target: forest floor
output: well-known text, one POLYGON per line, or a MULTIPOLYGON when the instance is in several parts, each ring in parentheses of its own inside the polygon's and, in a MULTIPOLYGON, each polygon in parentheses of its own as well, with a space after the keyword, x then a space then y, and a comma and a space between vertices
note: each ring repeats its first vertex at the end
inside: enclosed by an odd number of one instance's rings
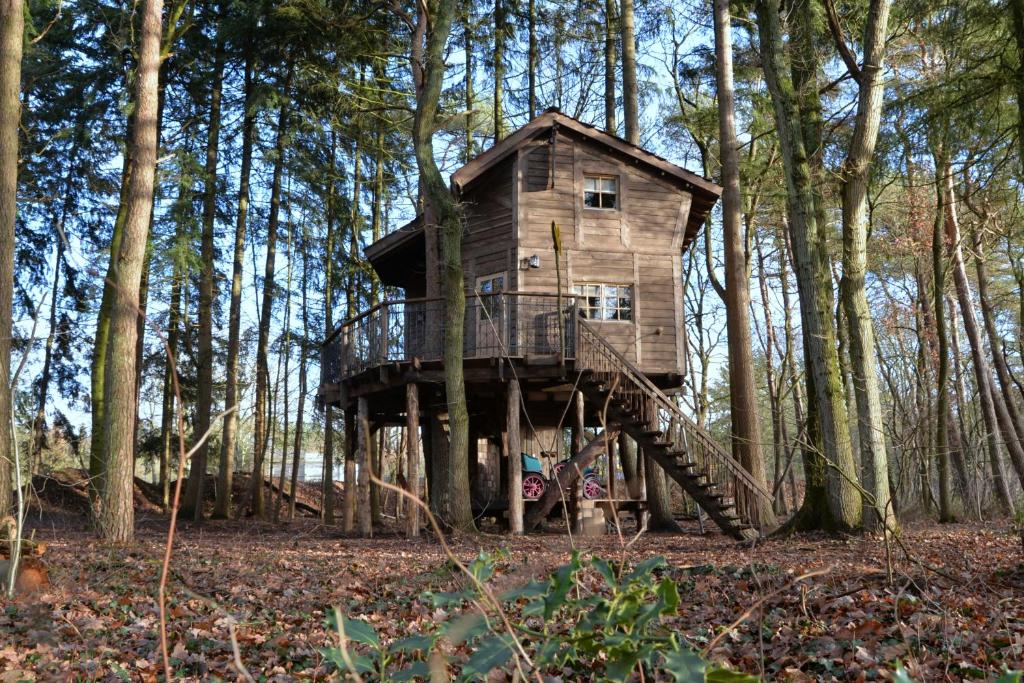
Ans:
MULTIPOLYGON (((993 678, 1003 667, 1024 668, 1024 555, 1007 522, 908 525, 902 539, 912 558, 894 548, 893 580, 887 581, 885 548, 877 538, 805 535, 742 546, 718 534, 644 535, 624 550, 615 536, 575 540, 582 553, 631 562, 663 554, 680 584, 681 605, 667 622, 699 651, 733 622, 741 621, 706 654, 711 659, 770 680, 870 680, 887 678, 898 660, 917 681, 993 678), (799 579, 815 569, 824 573, 799 579)), ((325 613, 335 606, 374 625, 385 639, 403 637, 446 615, 426 602, 424 591, 451 590, 461 585, 441 547, 430 537, 414 542, 395 535, 369 540, 346 539, 308 519, 281 526, 248 522, 211 522, 180 526, 168 589, 169 648, 177 677, 193 680, 220 677, 236 681, 229 630, 235 619, 241 662, 259 680, 320 680, 336 676, 319 651, 337 640, 325 625, 325 613)), ((107 547, 79 525, 36 519, 37 538, 50 544, 44 557, 53 586, 40 593, 0 606, 0 680, 156 680, 161 667, 156 599, 167 521, 157 515, 143 515, 132 548, 107 547)), ((570 559, 572 547, 566 535, 541 534, 517 538, 489 534, 453 541, 454 552, 465 561, 483 551, 500 556, 498 582, 507 587, 545 576, 570 559)), ((588 674, 567 672, 560 680, 586 680, 588 674)))

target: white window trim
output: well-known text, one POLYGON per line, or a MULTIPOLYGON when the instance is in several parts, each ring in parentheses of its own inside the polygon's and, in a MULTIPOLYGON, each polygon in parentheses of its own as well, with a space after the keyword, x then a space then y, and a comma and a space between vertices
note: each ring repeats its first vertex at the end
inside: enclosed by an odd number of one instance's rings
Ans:
MULTIPOLYGON (((583 194, 581 198, 583 209, 587 211, 617 212, 622 210, 622 185, 620 175, 609 173, 592 173, 584 172, 582 185, 583 189, 583 194), (613 179, 615 182, 615 207, 600 207, 588 206, 586 203, 586 181, 591 178, 598 179, 613 179)), ((598 192, 599 195, 609 193, 598 192)))
MULTIPOLYGON (((636 311, 635 288, 632 283, 580 281, 573 284, 573 296, 578 298, 587 299, 586 295, 576 293, 575 289, 590 286, 597 286, 602 287, 601 301, 606 300, 602 288, 609 287, 623 287, 628 288, 630 296, 630 319, 626 320, 622 319, 595 318, 591 317, 586 318, 587 322, 614 324, 635 324, 636 320, 636 311)), ((589 306, 584 307, 589 310, 589 306)))

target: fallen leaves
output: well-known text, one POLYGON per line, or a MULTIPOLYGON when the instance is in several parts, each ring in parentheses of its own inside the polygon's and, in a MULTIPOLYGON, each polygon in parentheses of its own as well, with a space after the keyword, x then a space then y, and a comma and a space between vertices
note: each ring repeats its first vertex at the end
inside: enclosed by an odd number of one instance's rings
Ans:
MULTIPOLYGON (((917 681, 987 678, 1005 666, 1024 668, 1024 577, 1018 540, 995 528, 963 524, 907 528, 906 547, 956 580, 929 572, 914 562, 897 562, 894 585, 885 584, 884 549, 872 538, 835 539, 822 536, 766 541, 752 549, 718 536, 644 536, 626 552, 612 538, 584 539, 589 551, 613 561, 635 562, 659 553, 669 560, 668 574, 678 585, 682 602, 669 623, 697 649, 702 649, 749 609, 750 615, 716 642, 709 657, 771 680, 873 680, 888 678, 897 659, 917 681), (827 567, 830 572, 787 587, 797 576, 827 567)), ((233 618, 242 661, 254 676, 272 680, 322 680, 333 673, 319 652, 336 637, 325 626, 325 613, 333 606, 368 622, 388 641, 408 637, 451 615, 429 603, 424 594, 461 588, 437 543, 402 539, 342 540, 305 520, 281 529, 231 522, 210 523, 181 530, 169 590, 169 634, 175 671, 181 676, 235 678, 230 629, 233 618)), ((132 551, 105 547, 83 532, 39 532, 49 546, 47 561, 53 586, 30 603, 6 602, 0 616, 0 668, 5 680, 106 679, 156 680, 159 669, 156 599, 162 532, 158 524, 145 524, 132 551)), ((564 536, 544 535, 515 538, 482 535, 455 543, 458 556, 469 559, 481 550, 502 553, 496 582, 513 587, 543 575, 567 561, 571 548, 564 536)))

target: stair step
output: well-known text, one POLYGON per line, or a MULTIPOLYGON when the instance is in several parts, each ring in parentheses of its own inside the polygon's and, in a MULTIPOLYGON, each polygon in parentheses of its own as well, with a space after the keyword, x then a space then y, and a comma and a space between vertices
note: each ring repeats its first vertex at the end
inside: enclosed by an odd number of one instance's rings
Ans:
POLYGON ((641 433, 644 438, 656 439, 665 433, 660 430, 646 430, 641 433))
POLYGON ((653 441, 652 446, 659 448, 667 449, 671 448, 675 443, 671 441, 660 440, 658 441, 653 441))

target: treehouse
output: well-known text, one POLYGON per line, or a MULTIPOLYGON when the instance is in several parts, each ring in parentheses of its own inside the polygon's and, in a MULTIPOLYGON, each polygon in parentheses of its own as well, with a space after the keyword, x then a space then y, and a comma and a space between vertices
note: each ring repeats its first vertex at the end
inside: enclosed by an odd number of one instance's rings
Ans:
MULTIPOLYGON (((754 535, 762 520, 753 519, 755 497, 770 497, 730 455, 688 418, 671 395, 679 389, 688 362, 683 307, 682 257, 722 192, 717 185, 623 140, 550 109, 452 174, 451 189, 463 212, 462 264, 465 276, 464 369, 470 432, 469 467, 476 506, 506 510, 510 529, 521 531, 525 497, 538 497, 538 486, 523 487, 535 473, 549 486, 555 476, 554 463, 585 452, 585 435, 606 427, 627 436, 690 495, 724 532, 738 538, 754 535)), ((403 299, 385 301, 342 323, 322 345, 321 402, 345 411, 349 458, 364 462, 374 429, 401 424, 422 438, 429 488, 439 476, 437 450, 446 447, 446 404, 442 358, 445 320, 440 281, 440 237, 421 217, 365 248, 365 255, 383 283, 404 291, 403 299)), ((615 439, 602 439, 603 479, 595 490, 592 471, 581 486, 604 507, 643 509, 643 491, 627 489, 615 474, 615 439)), ((410 480, 416 482, 417 441, 411 437, 410 480)))

